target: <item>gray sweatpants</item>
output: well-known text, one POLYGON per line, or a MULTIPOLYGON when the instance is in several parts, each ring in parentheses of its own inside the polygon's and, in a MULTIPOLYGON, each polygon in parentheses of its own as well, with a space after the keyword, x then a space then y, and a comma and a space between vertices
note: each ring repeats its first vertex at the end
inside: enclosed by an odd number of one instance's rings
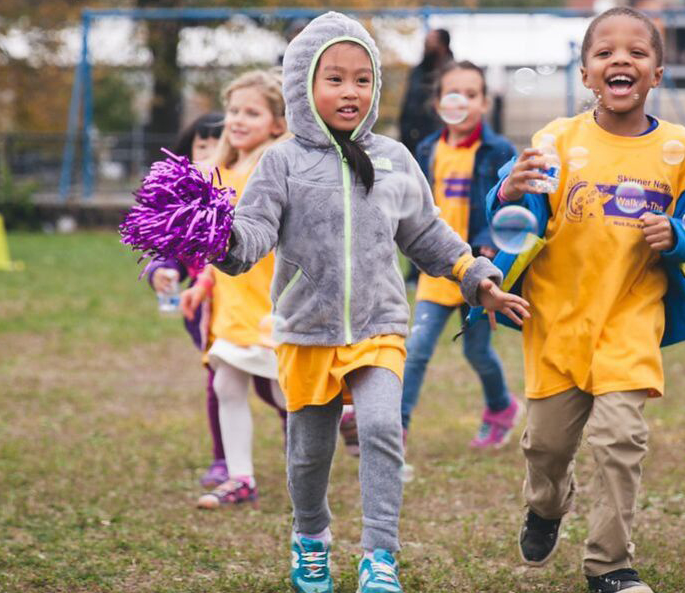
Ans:
MULTIPOLYGON (((401 470, 403 459, 401 416, 400 412, 402 389, 401 381, 392 371, 378 367, 363 367, 348 374, 345 378, 353 397, 360 445, 359 477, 361 489, 363 519, 362 546, 366 551, 381 547, 395 553, 399 548, 398 527, 402 496, 401 470)), ((342 397, 338 396, 326 405, 312 405, 288 414, 287 422, 288 444, 287 456, 288 486, 294 509, 294 529, 299 533, 318 534, 328 527, 331 517, 327 499, 327 490, 342 407, 342 397)))

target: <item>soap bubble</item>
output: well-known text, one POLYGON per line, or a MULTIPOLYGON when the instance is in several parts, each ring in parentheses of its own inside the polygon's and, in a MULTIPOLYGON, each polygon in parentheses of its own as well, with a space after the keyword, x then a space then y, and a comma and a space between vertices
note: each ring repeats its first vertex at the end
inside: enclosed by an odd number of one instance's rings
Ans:
POLYGON ((663 161, 670 165, 677 165, 683 162, 685 158, 685 145, 677 140, 669 140, 663 144, 662 151, 663 161))
POLYGON ((557 69, 557 66, 553 64, 540 64, 535 69, 538 74, 542 76, 549 76, 555 73, 557 69))
POLYGON ((588 117, 583 121, 590 122, 594 121, 594 111, 598 108, 600 103, 601 95, 596 95, 592 97, 587 97, 583 99, 580 103, 577 113, 579 114, 586 113, 588 117))
POLYGON ((615 202, 618 209, 627 214, 634 214, 645 208, 647 205, 644 188, 640 184, 633 182, 623 182, 617 188, 615 194, 615 202))
POLYGON ((586 166, 589 161, 589 151, 587 148, 580 146, 570 147, 568 154, 568 166, 570 171, 576 171, 586 166))
POLYGON ((534 246, 537 236, 538 227, 537 220, 532 212, 522 206, 513 205, 502 208, 495 213, 491 225, 491 232, 494 243, 502 251, 516 254, 526 252, 534 246))
POLYGON ((533 69, 525 67, 527 68, 521 68, 516 71, 513 76, 514 80, 514 86, 519 93, 526 94, 531 94, 535 90, 537 81, 537 74, 533 69))
POLYGON ((373 191, 370 197, 385 215, 392 220, 399 220, 411 217, 422 208, 422 192, 418 180, 413 176, 406 173, 398 172, 386 176, 378 181, 374 186, 373 191))
POLYGON ((284 337, 287 330, 287 322, 282 316, 270 313, 261 319, 258 326, 258 338, 261 345, 271 348, 275 348, 284 342, 284 337))
POLYGON ((415 476, 414 467, 410 464, 404 463, 401 470, 401 479, 403 483, 408 483, 413 481, 415 476))
POLYGON ((468 117, 468 100, 462 95, 458 93, 449 93, 442 97, 439 104, 438 111, 440 117, 445 123, 454 125, 462 123, 468 117))

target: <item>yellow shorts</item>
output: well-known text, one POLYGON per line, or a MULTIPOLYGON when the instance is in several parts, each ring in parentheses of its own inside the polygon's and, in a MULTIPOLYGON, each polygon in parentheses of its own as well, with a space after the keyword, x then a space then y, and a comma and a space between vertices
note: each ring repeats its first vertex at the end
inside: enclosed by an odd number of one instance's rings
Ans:
POLYGON ((367 366, 373 366, 385 368, 393 372, 402 380, 406 355, 405 341, 402 336, 392 334, 371 337, 356 344, 344 346, 306 346, 286 343, 279 345, 276 349, 279 371, 279 382, 286 398, 287 411, 296 411, 307 405, 325 405, 342 392, 344 403, 352 403, 351 395, 344 382, 345 375, 353 370, 367 366))

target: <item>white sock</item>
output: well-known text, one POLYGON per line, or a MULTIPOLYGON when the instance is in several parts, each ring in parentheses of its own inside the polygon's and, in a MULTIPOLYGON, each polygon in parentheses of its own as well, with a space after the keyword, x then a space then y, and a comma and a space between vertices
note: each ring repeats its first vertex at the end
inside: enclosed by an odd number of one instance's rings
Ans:
POLYGON ((331 544, 332 540, 332 533, 329 527, 326 527, 324 530, 316 534, 308 534, 301 532, 297 532, 297 537, 305 537, 309 539, 321 541, 327 548, 331 544))

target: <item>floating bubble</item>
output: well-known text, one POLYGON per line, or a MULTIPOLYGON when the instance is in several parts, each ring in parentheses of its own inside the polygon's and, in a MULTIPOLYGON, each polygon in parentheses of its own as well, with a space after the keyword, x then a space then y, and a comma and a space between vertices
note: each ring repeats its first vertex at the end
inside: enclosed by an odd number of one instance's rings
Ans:
POLYGON ((445 123, 454 125, 462 123, 468 117, 468 100, 462 95, 458 93, 449 93, 442 97, 439 104, 438 111, 441 118, 445 123))
POLYGON ((634 214, 645 208, 647 205, 646 197, 644 188, 640 184, 633 182, 624 182, 617 187, 615 194, 615 202, 618 209, 627 214, 634 214))
POLYGON ((401 479, 403 483, 408 483, 413 481, 415 476, 414 468, 411 464, 404 463, 401 470, 401 479))
POLYGON ((371 198, 385 215, 392 220, 400 220, 411 217, 422 208, 422 193, 420 185, 414 176, 400 172, 387 175, 378 181, 374 186, 371 198))
POLYGON ((592 117, 592 113, 598 105, 598 98, 592 97, 594 98, 587 98, 581 101, 579 108, 577 113, 580 114, 587 113, 591 121, 592 117))
POLYGON ((663 144, 662 151, 663 161, 670 165, 677 165, 683 162, 685 158, 685 145, 677 140, 669 140, 663 144))
POLYGON ((557 66, 553 64, 540 64, 535 69, 538 74, 542 76, 549 76, 555 73, 557 69, 557 66))
POLYGON ((282 316, 270 313, 261 319, 258 326, 258 338, 261 345, 271 348, 275 348, 284 342, 285 334, 287 330, 287 322, 282 316))
POLYGON ((587 148, 580 146, 570 147, 568 154, 568 166, 570 171, 576 171, 586 166, 589 161, 589 151, 587 148))
POLYGON ((537 74, 533 69, 525 67, 516 70, 513 76, 514 80, 514 86, 517 91, 523 94, 531 94, 535 90, 537 81, 537 74))
POLYGON ((497 247, 504 252, 518 254, 529 250, 535 245, 538 229, 537 220, 532 212, 522 206, 512 205, 501 208, 493 218, 491 228, 493 240, 497 247))

